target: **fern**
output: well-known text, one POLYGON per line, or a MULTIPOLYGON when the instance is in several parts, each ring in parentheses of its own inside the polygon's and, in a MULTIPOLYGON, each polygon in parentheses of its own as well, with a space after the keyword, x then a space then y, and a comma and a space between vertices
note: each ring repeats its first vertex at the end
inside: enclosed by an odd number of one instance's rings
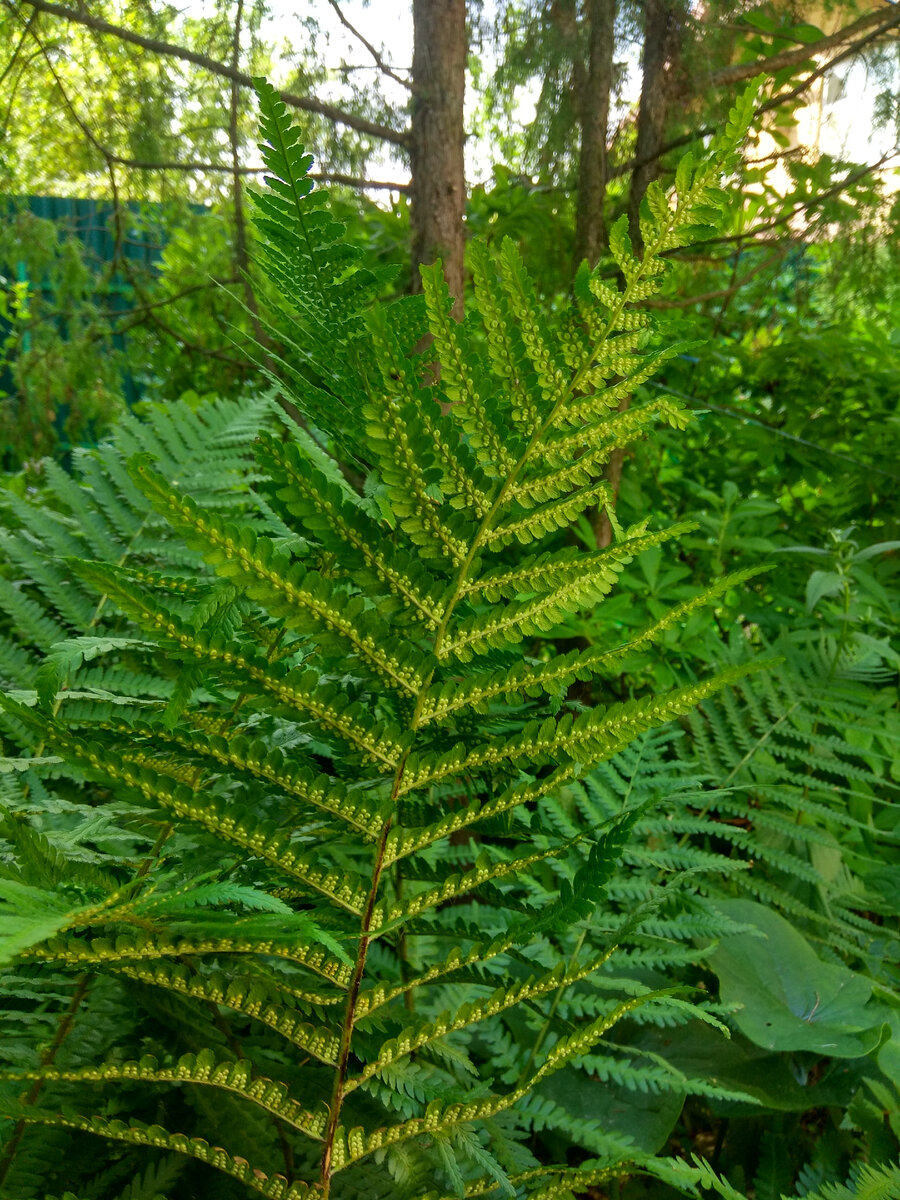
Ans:
MULTIPOLYGON (((878 865, 897 845, 891 815, 900 797, 895 771, 900 745, 900 728, 890 695, 860 681, 835 679, 830 664, 809 652, 803 635, 783 638, 776 647, 785 664, 779 671, 741 680, 727 696, 706 702, 688 720, 697 771, 726 785, 703 802, 703 816, 715 821, 715 836, 753 853, 754 869, 734 877, 737 891, 774 907, 799 924, 827 957, 837 952, 849 962, 861 964, 888 984, 882 965, 897 957, 897 933, 879 917, 893 915, 895 907, 878 865)), ((731 662, 746 660, 749 652, 738 644, 731 651, 731 662)))
POLYGON ((900 1164, 886 1164, 882 1166, 863 1165, 857 1167, 846 1182, 825 1184, 814 1192, 807 1192, 803 1200, 889 1200, 900 1192, 900 1164))
MULTIPOLYGON (((232 499, 213 485, 233 447, 206 456, 192 479, 189 417, 124 428, 118 442, 89 461, 96 490, 53 476, 60 516, 46 518, 79 599, 64 612, 60 578, 40 569, 8 590, 26 637, 10 651, 13 690, 2 700, 5 727, 28 761, 12 792, 7 837, 26 852, 1 878, 9 971, 78 982, 51 1005, 55 1033, 12 1066, 2 1101, 13 1128, 0 1171, 10 1182, 34 1126, 81 1147, 87 1133, 123 1148, 174 1153, 267 1197, 439 1194, 561 1196, 624 1172, 621 1142, 610 1136, 595 1167, 546 1169, 532 1160, 524 1139, 555 1119, 541 1089, 562 1071, 595 1070, 623 1084, 731 1098, 734 1094, 610 1043, 627 1022, 721 1024, 716 1009, 629 973, 672 894, 668 888, 616 893, 615 862, 636 854, 634 832, 653 817, 651 802, 591 800, 591 771, 760 666, 747 662, 669 692, 581 710, 566 695, 575 680, 602 685, 610 654, 559 655, 549 634, 562 618, 599 604, 635 555, 684 531, 631 528, 605 553, 579 554, 558 544, 558 532, 609 496, 601 476, 607 455, 651 420, 684 421, 671 403, 621 421, 611 413, 674 351, 656 346, 641 303, 657 292, 666 257, 721 207, 720 174, 730 169, 754 108, 748 93, 707 156, 683 161, 671 196, 651 187, 639 261, 620 223, 610 237, 622 287, 582 270, 572 311, 552 320, 540 311, 526 270, 512 246, 476 253, 476 300, 463 326, 449 320, 450 298, 439 267, 423 270, 423 297, 380 308, 372 302, 383 282, 342 240, 274 90, 259 84, 270 190, 256 199, 264 268, 279 300, 272 327, 290 326, 283 387, 315 426, 315 438, 260 434, 247 489, 232 499), (119 851, 72 866, 38 825, 64 801, 86 812, 120 812, 119 851), (96 995, 132 1005, 142 1036, 125 1026, 98 1058, 71 1061, 68 1049, 94 1018, 96 995), (531 1061, 515 1063, 507 1035, 516 1026, 536 1032, 531 1061), (367 476, 361 492, 340 471, 350 461, 367 476), (43 783, 66 777, 58 800, 43 783)), ((638 1153, 629 1162, 692 1191, 699 1177, 638 1153)), ((718 869, 721 855, 682 862, 671 852, 660 870, 718 869)), ((650 641, 683 615, 682 605, 640 635, 650 641)), ((59 1186, 54 1163, 45 1164, 43 1186, 59 1186)))

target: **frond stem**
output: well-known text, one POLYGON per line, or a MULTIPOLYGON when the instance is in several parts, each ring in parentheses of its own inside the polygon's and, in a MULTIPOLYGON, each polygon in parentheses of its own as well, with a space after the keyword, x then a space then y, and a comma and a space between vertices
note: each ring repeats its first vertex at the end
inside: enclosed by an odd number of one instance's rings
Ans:
MULTIPOLYGON (((794 711, 799 705, 799 701, 795 701, 789 708, 782 713, 756 741, 733 768, 720 786, 712 794, 710 799, 697 816, 699 820, 707 816, 713 805, 717 792, 728 787, 737 774, 775 733, 778 728, 794 711)), ((690 833, 685 833, 678 842, 678 847, 683 847, 690 837, 690 833)))
MULTIPOLYGON (((77 1014, 86 997, 95 972, 85 972, 78 978, 70 1004, 59 1020, 53 1040, 41 1055, 40 1064, 41 1072, 53 1065, 57 1055, 72 1031, 77 1014)), ((2 1188, 12 1166, 27 1124, 25 1118, 19 1118, 0 1162, 0 1188, 2 1188)), ((135 872, 135 880, 139 881, 147 874, 173 829, 173 825, 167 824, 162 828, 152 849, 135 872)), ((21 1102, 30 1108, 36 1103, 46 1080, 38 1076, 21 1102)))
MULTIPOLYGON (((344 1094, 344 1087, 348 1073, 356 1004, 364 975, 370 938, 371 923, 386 856, 386 846, 393 819, 390 815, 383 826, 376 853, 371 885, 361 922, 361 931, 354 970, 349 988, 331 1100, 329 1122, 325 1132, 320 1181, 323 1200, 328 1200, 333 1169, 332 1165, 334 1142, 340 1118, 344 1094)), ((395 802, 402 777, 403 763, 397 770, 391 799, 395 802)))
MULTIPOLYGON (((78 978, 74 992, 68 1007, 60 1019, 52 1042, 41 1055, 40 1067, 42 1071, 53 1064, 58 1053, 71 1032, 79 1009, 86 996, 94 974, 88 971, 78 978)), ((17 1122, 0 1163, 0 1188, 4 1184, 12 1165, 27 1124, 23 1116, 17 1122)), ((41 1093, 45 1080, 39 1077, 35 1080, 21 1102, 28 1107, 33 1106, 41 1093)))

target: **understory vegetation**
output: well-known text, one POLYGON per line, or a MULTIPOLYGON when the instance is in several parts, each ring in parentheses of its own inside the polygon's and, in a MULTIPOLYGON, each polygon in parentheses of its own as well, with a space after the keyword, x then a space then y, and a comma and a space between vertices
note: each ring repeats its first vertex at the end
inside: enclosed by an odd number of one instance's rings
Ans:
POLYGON ((274 88, 257 80, 267 185, 253 194, 259 286, 255 374, 232 397, 188 395, 123 412, 99 444, 4 475, 0 498, 0 974, 2 1040, 0 1194, 13 1200, 234 1200, 255 1194, 286 1200, 725 1196, 726 1200, 887 1200, 900 1194, 900 874, 896 459, 873 452, 871 428, 895 445, 899 372, 875 323, 845 322, 827 345, 810 312, 835 300, 823 266, 815 298, 785 298, 780 326, 733 332, 659 309, 675 251, 724 227, 758 88, 741 96, 715 139, 682 157, 671 190, 649 184, 634 249, 624 217, 609 230, 609 258, 577 272, 567 304, 511 238, 474 239, 466 249, 472 285, 460 323, 440 265, 421 268, 421 294, 394 297, 396 272, 338 217, 274 88), (629 446, 618 490, 609 463, 629 446), (813 415, 797 395, 818 388, 813 415))

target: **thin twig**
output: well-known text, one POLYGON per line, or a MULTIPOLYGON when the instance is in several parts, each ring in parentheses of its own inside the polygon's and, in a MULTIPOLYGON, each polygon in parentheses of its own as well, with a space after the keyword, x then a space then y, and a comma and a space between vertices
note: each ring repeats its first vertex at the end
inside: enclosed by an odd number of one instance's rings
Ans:
POLYGON ((328 0, 341 23, 366 49, 370 54, 379 70, 396 82, 410 91, 414 90, 412 83, 396 74, 390 66, 384 60, 381 55, 365 37, 345 16, 336 0, 328 0))
MULTIPOLYGON (((142 160, 120 155, 104 147, 102 153, 117 165, 140 171, 228 174, 234 174, 234 165, 227 163, 217 163, 198 160, 166 160, 154 161, 142 160)), ((320 171, 309 173, 309 178, 317 182, 334 183, 362 190, 368 189, 407 192, 410 187, 409 182, 374 180, 341 172, 320 171)), ((240 164, 238 170, 240 175, 264 175, 269 169, 265 167, 240 164)))
POLYGON ((713 245, 722 245, 751 239, 758 240, 758 235, 769 232, 774 229, 789 222, 794 218, 820 205, 833 196, 837 195, 869 175, 879 170, 894 157, 900 157, 900 149, 893 148, 885 153, 875 163, 862 167, 818 194, 805 203, 796 205, 790 211, 739 234, 721 235, 693 243, 695 247, 707 247, 713 245))
POLYGON ((139 319, 126 325, 125 329, 130 328, 139 323, 142 315, 148 311, 173 304, 185 297, 200 291, 237 284, 239 280, 235 277, 221 279, 210 279, 202 283, 194 284, 184 288, 178 292, 164 297, 158 300, 139 305, 124 312, 112 309, 98 310, 98 316, 111 320, 129 319, 135 317, 139 319))
POLYGON ((4 82, 8 75, 15 65, 24 44, 31 30, 33 24, 36 18, 36 13, 33 11, 26 25, 22 31, 18 41, 9 59, 0 76, 0 85, 4 82))
POLYGON ((733 65, 720 69, 710 76, 709 83, 715 87, 733 87, 738 83, 752 79, 761 73, 771 75, 788 67, 797 66, 816 57, 827 50, 854 40, 857 34, 869 32, 872 26, 877 26, 876 35, 900 24, 900 12, 895 4, 877 8, 835 33, 805 44, 796 49, 784 51, 746 63, 733 65), (886 12, 892 13, 885 21, 884 17, 886 12))
MULTIPOLYGON (((851 57, 886 33, 900 25, 900 11, 825 62, 818 65, 795 86, 777 93, 757 107, 755 113, 757 117, 778 108, 796 98, 809 88, 816 80, 847 58, 851 57)), ((693 143, 715 132, 717 126, 710 124, 696 127, 689 132, 669 141, 662 146, 657 157, 661 157, 672 151, 693 143)), ((630 172, 654 159, 644 160, 630 159, 611 168, 611 176, 616 177, 630 172)), ((812 58, 817 52, 816 47, 823 43, 819 42, 808 45, 808 57, 812 58)), ((762 73, 764 60, 757 60, 754 73, 762 73)), ((710 81, 711 86, 717 86, 714 76, 710 81)), ((832 40, 831 45, 838 44, 832 40)))
MULTIPOLYGON (((74 9, 44 0, 22 0, 32 8, 86 27, 98 33, 108 35, 161 56, 174 57, 194 64, 214 74, 234 81, 244 87, 254 87, 252 76, 217 61, 204 54, 173 43, 143 35, 90 14, 86 9, 74 9)), ((408 140, 408 133, 348 112, 328 103, 287 91, 279 91, 280 99, 288 106, 313 113, 357 131, 394 144, 405 145, 408 140)))

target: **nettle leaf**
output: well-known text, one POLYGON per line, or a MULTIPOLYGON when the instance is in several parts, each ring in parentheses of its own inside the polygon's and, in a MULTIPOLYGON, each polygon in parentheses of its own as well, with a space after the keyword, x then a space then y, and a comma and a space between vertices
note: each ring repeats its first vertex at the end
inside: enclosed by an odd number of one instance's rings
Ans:
MULTIPOLYGON (((59 1162, 112 1196, 134 1164, 184 1160, 190 1194, 216 1194, 215 1170, 230 1177, 229 1190, 287 1200, 434 1195, 563 1197, 624 1172, 616 1130, 585 1133, 587 1121, 561 1098, 574 1079, 588 1114, 593 1075, 681 1098, 690 1082, 654 1051, 627 1057, 606 1044, 624 1027, 724 1026, 709 997, 689 1004, 660 973, 695 942, 753 924, 714 913, 700 889, 726 856, 682 843, 696 829, 713 841, 704 822, 667 775, 637 795, 633 762, 603 801, 591 778, 660 728, 767 663, 683 673, 667 691, 599 686, 623 661, 751 577, 747 569, 667 608, 654 601, 652 623, 622 643, 616 618, 595 643, 560 648, 560 629, 587 610, 597 621, 637 555, 679 545, 690 524, 620 526, 606 469, 611 455, 661 422, 681 431, 687 414, 672 396, 628 409, 640 386, 685 348, 655 336, 651 306, 675 250, 723 211, 722 173, 734 170, 755 106, 743 96, 707 154, 686 157, 669 192, 654 184, 640 222, 645 250, 636 257, 624 218, 610 232, 616 279, 581 268, 572 305, 545 305, 514 242, 472 248, 475 300, 460 323, 439 264, 422 269, 422 296, 382 301, 393 271, 372 265, 310 177, 311 158, 274 87, 258 82, 266 187, 253 195, 266 368, 308 429, 261 427, 260 412, 247 400, 251 437, 227 422, 207 431, 182 405, 124 418, 115 453, 87 451, 91 484, 80 489, 51 471, 54 487, 91 536, 88 544, 50 514, 37 519, 48 550, 24 556, 36 596, 0 579, 0 608, 23 628, 22 646, 1 653, 12 687, 0 700, 3 735, 0 835, 19 855, 0 858, 0 952, 36 988, 45 977, 54 986, 32 1021, 31 1040, 9 1039, 23 1100, 9 1102, 11 1163, 33 1136, 44 1163, 20 1194, 45 1194, 59 1162), (582 550, 568 531, 604 506, 617 537, 609 549, 582 550), (607 1160, 554 1166, 556 1131, 607 1160), (47 564, 63 562, 74 601, 47 564), (685 822, 673 840, 662 827, 672 814, 685 822)), ((868 1046, 876 1027, 848 1028, 861 978, 816 960, 806 965, 845 997, 802 1045, 868 1046)), ((718 1178, 666 1163, 636 1152, 630 1167, 689 1188, 718 1178)), ((769 980, 761 974, 744 987, 743 1029, 769 980)), ((726 936, 712 960, 733 1000, 726 936)), ((734 1092, 697 1081, 698 1094, 731 1100, 734 1092)))

